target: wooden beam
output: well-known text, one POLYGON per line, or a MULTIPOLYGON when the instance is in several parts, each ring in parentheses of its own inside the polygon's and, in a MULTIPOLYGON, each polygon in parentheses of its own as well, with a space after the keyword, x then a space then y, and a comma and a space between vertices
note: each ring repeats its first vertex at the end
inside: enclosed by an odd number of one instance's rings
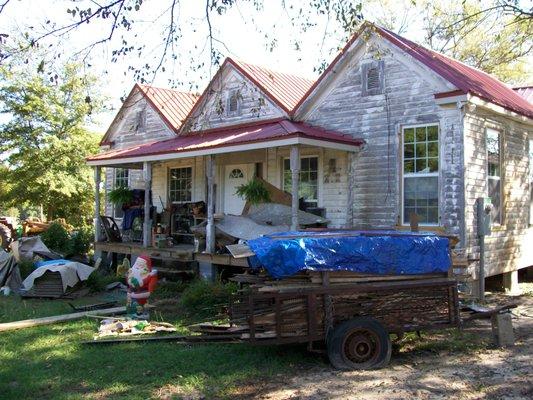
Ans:
POLYGON ((115 307, 106 309, 72 313, 63 315, 48 317, 24 320, 0 324, 0 332, 32 327, 79 319, 93 315, 103 315, 120 314, 125 313, 126 307, 123 306, 119 307, 115 307))
POLYGON ((101 166, 96 166, 94 170, 95 195, 95 215, 94 219, 95 237, 95 242, 99 241, 101 234, 101 226, 99 218, 100 214, 100 194, 101 172, 101 166))
POLYGON ((299 204, 299 196, 298 192, 299 186, 300 160, 299 150, 298 146, 295 145, 291 147, 290 154, 290 164, 292 179, 292 184, 291 191, 292 199, 291 212, 292 216, 291 225, 291 230, 294 231, 298 230, 299 226, 298 216, 299 204))
POLYGON ((145 189, 144 198, 144 212, 143 235, 143 247, 149 247, 151 243, 151 239, 150 206, 151 175, 151 170, 152 164, 149 162, 144 162, 143 166, 144 184, 144 191, 145 189))
POLYGON ((215 251, 215 236, 214 213, 215 197, 214 183, 215 159, 213 155, 207 155, 206 158, 206 172, 208 189, 207 198, 207 215, 206 238, 206 252, 212 255, 215 251))

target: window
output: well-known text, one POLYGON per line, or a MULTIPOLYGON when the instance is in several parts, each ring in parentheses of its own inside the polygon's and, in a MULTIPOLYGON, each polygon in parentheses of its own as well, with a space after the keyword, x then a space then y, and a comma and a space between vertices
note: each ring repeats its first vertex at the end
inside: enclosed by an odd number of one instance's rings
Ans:
POLYGON ((491 199, 493 208, 491 214, 492 223, 501 224, 502 222, 502 172, 501 168, 502 162, 500 132, 493 129, 487 129, 486 134, 487 164, 487 176, 488 180, 487 184, 488 190, 488 195, 491 199))
POLYGON ((244 178, 244 174, 243 174, 242 170, 237 168, 238 169, 234 169, 230 172, 229 177, 231 179, 237 179, 244 178))
POLYGON ((237 90, 233 90, 228 93, 230 94, 229 95, 227 101, 226 110, 227 110, 226 114, 229 116, 238 115, 240 110, 240 96, 238 91, 237 90))
POLYGON ((171 202, 186 202, 191 201, 192 197, 192 167, 186 167, 184 168, 173 168, 169 170, 169 197, 171 202))
MULTIPOLYGON (((298 194, 299 198, 303 198, 309 206, 313 207, 318 205, 318 157, 315 156, 311 157, 300 157, 300 169, 299 192, 298 194)), ((291 192, 292 178, 290 166, 290 159, 284 159, 283 164, 283 190, 290 193, 291 192)))
MULTIPOLYGON (((125 187, 129 187, 129 170, 121 168, 114 168, 114 188, 125 187)), ((114 218, 123 218, 124 212, 123 214, 122 205, 118 204, 114 204, 114 218)))
POLYGON ((404 127, 402 131, 403 204, 402 217, 403 224, 409 224, 411 213, 417 213, 419 224, 432 225, 437 225, 439 221, 439 133, 437 124, 426 126, 404 127))

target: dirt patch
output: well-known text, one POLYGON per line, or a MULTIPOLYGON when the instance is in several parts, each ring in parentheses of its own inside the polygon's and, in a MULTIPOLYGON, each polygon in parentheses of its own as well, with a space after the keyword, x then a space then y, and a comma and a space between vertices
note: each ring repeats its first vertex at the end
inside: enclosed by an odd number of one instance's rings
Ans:
MULTIPOLYGON (((492 343, 490 321, 479 321, 465 329, 463 333, 452 332, 424 335, 422 339, 411 338, 394 354, 390 365, 383 370, 342 372, 327 368, 310 371, 301 371, 278 382, 258 383, 250 385, 254 388, 253 394, 250 387, 236 394, 238 398, 271 400, 292 399, 310 400, 327 399, 360 399, 381 400, 417 398, 422 399, 533 399, 533 365, 532 361, 533 327, 533 299, 530 295, 517 298, 505 298, 506 302, 517 301, 520 305, 514 312, 513 324, 515 329, 516 345, 510 348, 496 348, 492 343)), ((501 296, 496 296, 498 301, 502 301, 501 296)))

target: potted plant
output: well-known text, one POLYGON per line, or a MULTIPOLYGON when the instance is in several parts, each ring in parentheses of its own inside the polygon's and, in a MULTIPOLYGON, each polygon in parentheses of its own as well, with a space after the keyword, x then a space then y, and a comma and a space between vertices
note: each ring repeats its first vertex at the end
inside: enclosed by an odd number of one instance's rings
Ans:
POLYGON ((108 193, 108 197, 110 202, 116 205, 122 206, 121 205, 130 203, 133 199, 133 191, 127 187, 123 186, 119 186, 108 193))
POLYGON ((270 194, 267 189, 263 183, 260 179, 255 177, 245 184, 238 186, 236 192, 237 195, 242 198, 248 203, 251 204, 267 203, 271 201, 270 194))

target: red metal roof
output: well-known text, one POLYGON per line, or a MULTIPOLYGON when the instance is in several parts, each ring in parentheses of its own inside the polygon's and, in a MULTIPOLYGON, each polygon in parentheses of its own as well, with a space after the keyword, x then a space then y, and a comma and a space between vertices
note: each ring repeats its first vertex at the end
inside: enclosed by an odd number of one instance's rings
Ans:
POLYGON ((528 102, 533 103, 533 86, 524 86, 520 87, 517 87, 513 88, 513 90, 528 101, 528 102))
POLYGON ((90 157, 87 161, 98 161, 129 158, 170 153, 177 153, 240 145, 259 142, 265 142, 296 137, 319 140, 358 146, 364 144, 363 139, 355 139, 350 136, 316 127, 300 122, 294 122, 287 119, 278 119, 257 123, 253 123, 236 127, 228 127, 196 132, 194 135, 180 136, 171 139, 143 144, 123 149, 113 150, 90 157))
POLYGON ((383 37, 421 62, 451 83, 464 93, 469 93, 523 115, 533 118, 533 105, 508 86, 490 75, 437 52, 423 47, 390 31, 370 23, 365 22, 359 31, 354 35, 329 66, 308 91, 300 100, 293 110, 293 114, 311 94, 321 81, 325 77, 364 30, 370 28, 383 37))
POLYGON ((302 97, 309 89, 313 85, 314 81, 286 73, 281 73, 259 66, 246 63, 229 58, 228 60, 239 70, 260 87, 265 92, 275 99, 287 112, 291 111, 302 97))
POLYGON ((184 121, 190 118, 201 105, 210 92, 210 88, 214 82, 218 81, 220 76, 227 65, 231 65, 253 83, 261 90, 276 104, 288 113, 293 109, 300 99, 313 85, 313 81, 289 74, 272 71, 265 68, 234 60, 228 57, 224 62, 194 105, 190 110, 184 121))
POLYGON ((192 108, 199 96, 198 94, 183 92, 171 89, 157 87, 141 84, 137 84, 140 90, 171 127, 177 131, 192 108))

